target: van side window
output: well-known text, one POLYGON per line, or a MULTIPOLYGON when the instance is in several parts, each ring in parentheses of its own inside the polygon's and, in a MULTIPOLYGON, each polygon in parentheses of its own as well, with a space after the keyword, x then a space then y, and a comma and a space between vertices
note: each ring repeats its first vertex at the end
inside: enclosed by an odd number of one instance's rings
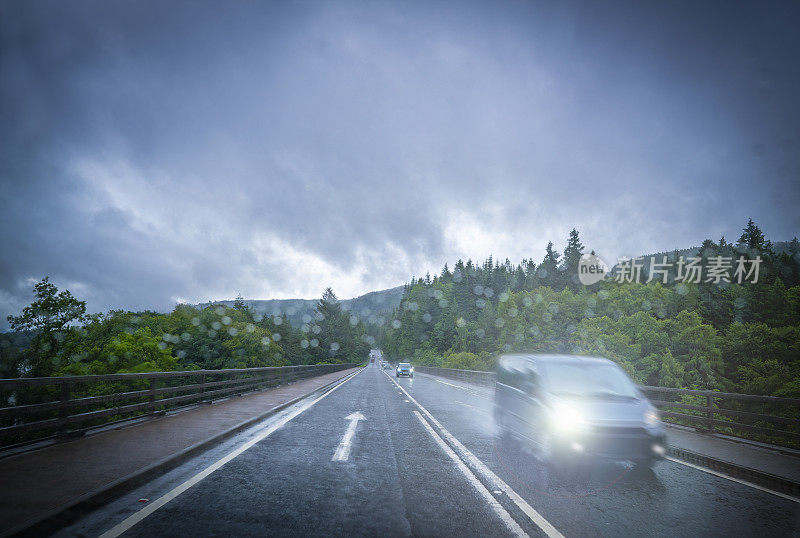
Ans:
POLYGON ((534 364, 528 362, 523 371, 524 382, 521 388, 527 392, 527 393, 532 395, 537 392, 540 387, 541 379, 534 364))

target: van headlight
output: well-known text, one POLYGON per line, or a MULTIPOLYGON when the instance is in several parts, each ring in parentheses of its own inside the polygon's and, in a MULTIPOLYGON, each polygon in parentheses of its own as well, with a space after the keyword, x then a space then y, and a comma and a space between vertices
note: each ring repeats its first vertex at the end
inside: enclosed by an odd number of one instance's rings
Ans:
POLYGON ((654 427, 660 424, 660 417, 657 411, 653 408, 646 410, 643 417, 645 424, 649 427, 654 427))
POLYGON ((556 431, 563 434, 579 431, 586 427, 586 422, 583 416, 575 409, 564 404, 556 404, 553 408, 551 413, 550 420, 552 428, 556 431))

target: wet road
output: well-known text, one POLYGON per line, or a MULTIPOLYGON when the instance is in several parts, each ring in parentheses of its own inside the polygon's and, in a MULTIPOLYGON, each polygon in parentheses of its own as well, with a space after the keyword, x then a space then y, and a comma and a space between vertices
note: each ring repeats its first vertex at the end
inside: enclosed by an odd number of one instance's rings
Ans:
POLYGON ((660 462, 652 472, 633 471, 621 463, 577 472, 547 470, 518 442, 499 439, 492 419, 492 391, 430 376, 396 379, 371 365, 324 395, 300 403, 145 486, 113 502, 59 533, 64 536, 201 536, 325 535, 436 536, 620 536, 747 535, 796 536, 800 530, 800 504, 672 461, 660 462))

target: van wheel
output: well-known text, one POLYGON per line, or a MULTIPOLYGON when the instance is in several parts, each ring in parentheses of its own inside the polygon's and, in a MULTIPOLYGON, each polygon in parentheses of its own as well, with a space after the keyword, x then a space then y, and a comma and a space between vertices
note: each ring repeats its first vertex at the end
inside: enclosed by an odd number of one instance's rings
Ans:
POLYGON ((506 425, 505 414, 498 405, 494 405, 494 416, 496 428, 500 438, 505 439, 509 437, 510 433, 506 425))
POLYGON ((536 454, 537 459, 542 463, 549 466, 555 464, 555 454, 554 456, 551 437, 547 432, 540 432, 538 436, 537 443, 538 444, 536 454))

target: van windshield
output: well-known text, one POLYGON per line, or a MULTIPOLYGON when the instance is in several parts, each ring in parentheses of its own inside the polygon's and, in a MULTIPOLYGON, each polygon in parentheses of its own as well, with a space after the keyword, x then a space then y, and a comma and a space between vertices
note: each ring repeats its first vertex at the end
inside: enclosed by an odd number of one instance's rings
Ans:
POLYGON ((592 398, 638 398, 637 392, 634 385, 623 371, 614 365, 600 363, 590 364, 564 363, 553 362, 541 364, 540 369, 543 373, 549 389, 553 394, 563 396, 576 396, 592 398))

